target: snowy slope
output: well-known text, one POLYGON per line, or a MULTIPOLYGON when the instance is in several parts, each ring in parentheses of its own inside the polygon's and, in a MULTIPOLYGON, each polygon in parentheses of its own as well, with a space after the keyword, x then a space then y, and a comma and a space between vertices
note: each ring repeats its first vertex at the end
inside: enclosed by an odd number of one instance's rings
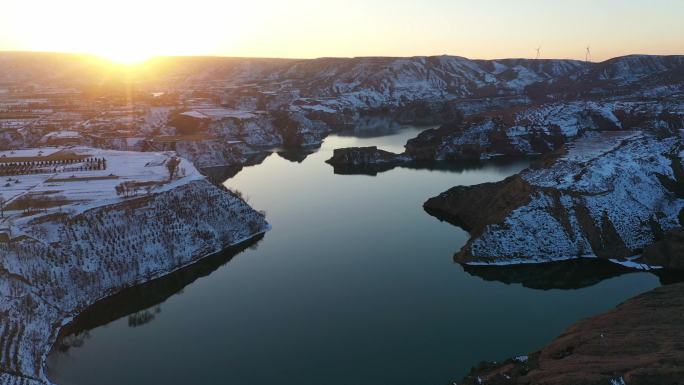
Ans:
MULTIPOLYGON (((61 326, 95 301, 130 286, 148 281, 192 263, 203 257, 251 238, 268 230, 264 215, 253 210, 241 199, 210 184, 186 161, 186 174, 136 197, 122 198, 112 193, 113 187, 83 182, 63 182, 74 185, 74 191, 64 191, 65 195, 75 194, 85 199, 92 193, 96 200, 81 201, 28 216, 13 212, 12 240, 8 241, 8 230, 0 231, 0 311, 3 315, 0 322, 0 383, 10 385, 49 384, 44 368, 45 358, 61 326)), ((164 178, 161 167, 168 154, 152 153, 125 153, 104 151, 96 153, 109 159, 115 172, 135 176, 136 180, 157 181, 164 178)), ((82 148, 78 151, 95 152, 99 150, 82 148)))
POLYGON ((425 131, 407 143, 407 154, 417 159, 436 160, 461 159, 484 159, 499 156, 514 156, 544 154, 560 149, 566 143, 588 132, 603 131, 620 131, 637 129, 670 134, 684 127, 684 103, 677 100, 664 102, 652 101, 626 101, 622 102, 580 101, 549 103, 511 111, 496 111, 477 116, 459 125, 446 125, 439 128, 425 131))
POLYGON ((483 189, 490 191, 479 204, 485 205, 481 220, 471 230, 472 238, 456 257, 461 262, 472 264, 506 264, 544 262, 587 256, 595 256, 627 263, 645 247, 653 243, 663 232, 681 226, 678 217, 684 206, 684 198, 672 187, 684 183, 683 176, 678 171, 682 166, 682 137, 677 135, 665 138, 638 132, 608 132, 588 134, 571 145, 566 154, 546 167, 533 167, 516 176, 498 184, 469 187, 457 187, 427 202, 425 207, 440 210, 453 217, 472 221, 460 201, 482 197, 483 189))

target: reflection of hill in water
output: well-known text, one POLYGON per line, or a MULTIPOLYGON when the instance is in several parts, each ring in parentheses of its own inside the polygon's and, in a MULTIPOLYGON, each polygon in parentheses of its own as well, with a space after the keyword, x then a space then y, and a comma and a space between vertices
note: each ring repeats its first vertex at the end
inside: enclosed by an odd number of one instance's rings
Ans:
POLYGON ((224 166, 205 167, 200 170, 214 185, 220 186, 227 180, 235 176, 246 167, 262 164, 261 163, 275 152, 282 158, 294 163, 301 163, 310 155, 318 151, 318 148, 291 148, 279 150, 269 149, 251 155, 244 164, 239 164, 224 166))
POLYGON ((243 165, 234 165, 232 166, 224 166, 206 167, 201 169, 201 171, 207 178, 211 183, 218 186, 228 179, 233 177, 239 173, 243 169, 243 165))
POLYGON ((530 160, 526 158, 516 159, 511 159, 499 158, 501 159, 481 160, 434 161, 417 161, 400 163, 380 164, 371 164, 354 166, 350 165, 337 165, 333 166, 335 174, 344 175, 364 175, 375 176, 379 173, 389 171, 397 167, 416 170, 423 170, 455 173, 476 170, 487 167, 500 168, 504 173, 507 168, 515 168, 522 164, 528 164, 530 160))
POLYGON ((129 288, 96 303, 88 308, 62 329, 59 337, 54 346, 54 350, 58 352, 66 352, 70 347, 83 345, 84 340, 88 338, 88 331, 122 318, 128 315, 128 326, 133 327, 141 326, 154 320, 156 314, 161 312, 160 304, 198 279, 207 276, 223 265, 227 263, 235 256, 248 248, 257 246, 263 235, 205 258, 187 267, 147 283, 129 288))
POLYGON ((217 186, 221 186, 226 180, 231 178, 238 174, 244 167, 261 164, 266 158, 273 153, 269 151, 263 151, 250 155, 245 164, 239 164, 224 166, 203 167, 200 171, 206 176, 211 183, 217 186))
MULTIPOLYGON (((480 266, 462 265, 465 272, 488 281, 497 281, 507 284, 520 284, 528 288, 543 290, 558 289, 567 290, 584 288, 595 285, 604 280, 624 274, 632 273, 636 271, 604 260, 580 258, 571 260, 540 264, 534 264, 499 266, 480 266)), ((682 275, 671 272, 657 272, 662 284, 668 284, 684 280, 682 275)))
MULTIPOLYGON (((352 137, 368 139, 369 138, 376 138, 390 136, 398 133, 407 128, 407 124, 398 122, 390 116, 386 115, 377 116, 365 117, 358 120, 353 127, 336 132, 335 134, 342 137, 352 137)), ((432 125, 425 125, 425 129, 433 127, 432 125)))
POLYGON ((318 151, 318 148, 303 148, 301 149, 286 149, 276 152, 280 157, 294 163, 301 163, 310 155, 318 151))

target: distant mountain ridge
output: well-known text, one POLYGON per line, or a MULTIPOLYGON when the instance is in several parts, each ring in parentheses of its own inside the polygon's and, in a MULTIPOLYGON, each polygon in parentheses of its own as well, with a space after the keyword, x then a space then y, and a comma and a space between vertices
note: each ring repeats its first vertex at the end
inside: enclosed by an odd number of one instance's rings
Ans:
POLYGON ((684 56, 665 56, 633 55, 614 58, 598 63, 561 59, 514 59, 474 60, 456 56, 375 57, 301 59, 277 59, 210 57, 163 57, 151 59, 139 73, 129 72, 123 67, 113 68, 106 60, 84 55, 15 52, 2 52, 0 56, 0 82, 65 82, 69 84, 85 84, 120 78, 152 82, 172 79, 188 84, 212 80, 220 80, 237 85, 260 84, 274 90, 295 90, 301 97, 324 98, 349 94, 373 106, 390 101, 394 104, 401 104, 410 100, 436 98, 488 97, 530 94, 529 86, 543 87, 545 94, 577 88, 580 93, 598 87, 625 87, 643 81, 655 83, 684 80, 684 56))

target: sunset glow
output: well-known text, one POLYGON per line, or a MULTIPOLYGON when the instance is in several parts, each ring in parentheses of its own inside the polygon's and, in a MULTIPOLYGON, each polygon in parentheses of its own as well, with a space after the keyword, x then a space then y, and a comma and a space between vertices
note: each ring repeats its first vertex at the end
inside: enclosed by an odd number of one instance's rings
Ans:
POLYGON ((134 0, 110 1, 66 0, 62 1, 38 0, 4 0, 0 17, 0 50, 77 52, 100 55, 122 63, 136 63, 156 55, 210 55, 256 57, 400 56, 450 54, 476 58, 535 57, 535 48, 541 46, 541 57, 583 59, 586 45, 591 44, 595 61, 631 53, 672 54, 684 52, 684 25, 678 20, 684 12, 684 3, 676 0, 618 0, 559 2, 536 0, 509 1, 383 0, 367 1, 297 0, 212 1, 208 0, 182 1, 134 0))

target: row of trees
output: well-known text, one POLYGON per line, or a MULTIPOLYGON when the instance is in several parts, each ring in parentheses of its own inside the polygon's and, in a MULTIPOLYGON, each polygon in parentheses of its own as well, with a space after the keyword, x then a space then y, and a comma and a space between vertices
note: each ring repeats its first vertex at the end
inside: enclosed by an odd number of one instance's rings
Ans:
MULTIPOLYGON (((148 195, 156 185, 158 183, 150 182, 126 181, 115 186, 115 190, 118 196, 129 197, 136 196, 140 191, 144 190, 148 195)), ((168 182, 172 181, 178 173, 178 168, 181 162, 179 157, 174 156, 168 159, 165 163, 169 177, 168 182)))
POLYGON ((20 162, 0 163, 0 176, 6 176, 32 174, 63 171, 82 171, 105 170, 107 169, 107 163, 105 158, 87 158, 89 159, 78 161, 67 160, 61 161, 42 161, 20 162), (59 169, 54 166, 72 164, 75 163, 80 163, 79 167, 70 167, 59 169))
MULTIPOLYGON (((61 206, 68 202, 67 198, 62 195, 55 195, 51 196, 41 195, 26 194, 19 197, 12 202, 13 208, 20 210, 26 215, 41 212, 45 212, 48 208, 61 206)), ((3 206, 2 204, 4 216, 4 203, 3 206)))
POLYGON ((89 157, 84 159, 79 157, 72 158, 67 158, 52 160, 37 160, 27 161, 5 162, 0 163, 0 167, 8 166, 15 166, 19 165, 30 166, 40 166, 57 165, 61 165, 77 163, 106 163, 106 159, 104 158, 89 157))
POLYGON ((153 189, 157 183, 153 182, 126 181, 125 181, 115 186, 115 191, 118 196, 129 197, 137 196, 141 191, 145 191, 148 194, 150 194, 152 189, 153 189))

